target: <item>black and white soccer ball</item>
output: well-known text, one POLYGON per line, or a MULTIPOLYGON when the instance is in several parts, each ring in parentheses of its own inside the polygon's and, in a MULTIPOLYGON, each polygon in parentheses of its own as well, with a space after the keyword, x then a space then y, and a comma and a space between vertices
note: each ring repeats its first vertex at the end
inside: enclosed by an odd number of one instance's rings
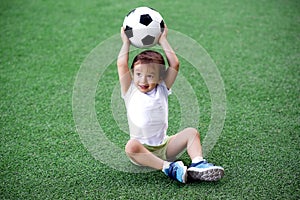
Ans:
POLYGON ((125 17, 123 23, 123 27, 125 31, 125 33, 129 39, 132 45, 138 48, 144 48, 151 47, 157 44, 160 36, 164 29, 164 21, 160 13, 153 9, 148 7, 138 7, 128 13, 125 17))

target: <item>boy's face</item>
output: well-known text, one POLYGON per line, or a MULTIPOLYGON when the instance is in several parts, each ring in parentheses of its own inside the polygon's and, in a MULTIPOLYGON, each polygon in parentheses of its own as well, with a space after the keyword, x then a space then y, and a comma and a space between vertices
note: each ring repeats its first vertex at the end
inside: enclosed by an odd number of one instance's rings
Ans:
POLYGON ((133 80, 136 86, 139 90, 140 92, 145 93, 149 92, 155 88, 157 84, 161 81, 160 74, 160 67, 162 67, 158 64, 138 64, 134 66, 133 71, 133 80))

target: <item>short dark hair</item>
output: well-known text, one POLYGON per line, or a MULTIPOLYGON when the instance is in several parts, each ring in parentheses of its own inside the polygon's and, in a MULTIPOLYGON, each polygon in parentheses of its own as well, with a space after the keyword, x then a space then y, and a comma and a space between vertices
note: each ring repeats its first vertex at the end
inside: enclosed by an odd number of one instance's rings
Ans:
POLYGON ((151 50, 146 50, 142 52, 135 56, 132 63, 131 68, 133 70, 135 65, 140 64, 150 64, 152 63, 159 64, 161 65, 160 74, 161 77, 164 77, 166 70, 164 57, 159 52, 151 50))

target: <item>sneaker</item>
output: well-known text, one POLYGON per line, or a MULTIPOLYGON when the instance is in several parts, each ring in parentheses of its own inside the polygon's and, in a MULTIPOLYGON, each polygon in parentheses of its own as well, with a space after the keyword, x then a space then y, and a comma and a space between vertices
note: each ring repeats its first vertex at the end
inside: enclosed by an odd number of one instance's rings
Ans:
POLYGON ((210 181, 217 181, 221 179, 224 175, 224 170, 222 167, 218 166, 214 166, 213 164, 209 163, 205 160, 204 160, 197 163, 192 163, 187 170, 189 178, 193 179, 191 180, 210 181))
POLYGON ((173 179, 178 181, 182 183, 186 183, 187 179, 187 167, 185 166, 184 165, 182 161, 178 161, 170 163, 169 168, 164 169, 163 172, 168 176, 173 179))

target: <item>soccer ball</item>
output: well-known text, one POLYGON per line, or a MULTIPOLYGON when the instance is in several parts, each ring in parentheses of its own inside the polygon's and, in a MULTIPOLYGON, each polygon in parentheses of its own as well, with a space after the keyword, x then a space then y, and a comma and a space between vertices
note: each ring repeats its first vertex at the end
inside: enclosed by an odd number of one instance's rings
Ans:
POLYGON ((160 13, 153 9, 148 7, 138 7, 128 13, 125 17, 123 22, 123 26, 125 33, 129 39, 132 45, 138 48, 144 48, 151 47, 157 44, 160 36, 164 29, 164 21, 160 13))

